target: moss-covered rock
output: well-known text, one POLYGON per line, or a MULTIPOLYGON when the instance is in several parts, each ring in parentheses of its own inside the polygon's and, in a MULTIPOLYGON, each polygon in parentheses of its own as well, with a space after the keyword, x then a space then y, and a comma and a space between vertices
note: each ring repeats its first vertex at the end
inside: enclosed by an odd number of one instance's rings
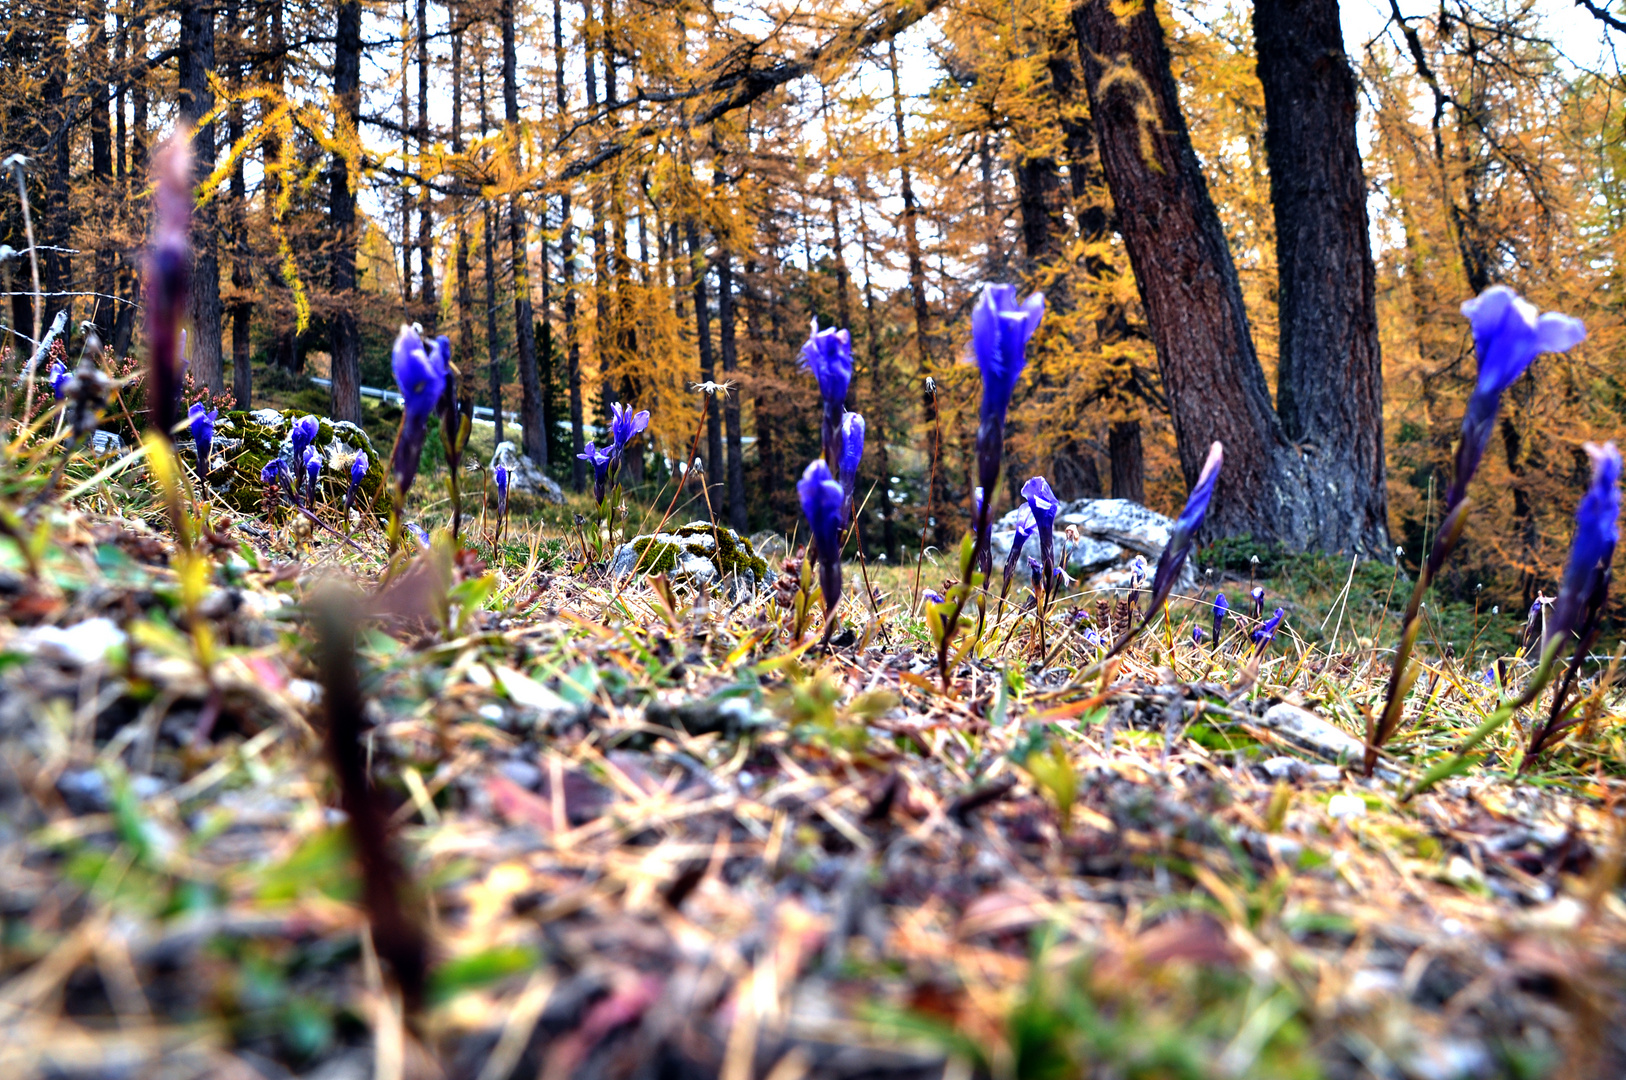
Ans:
POLYGON ((761 584, 767 577, 767 562, 755 553, 751 541, 733 530, 703 522, 694 522, 671 531, 637 537, 618 548, 611 562, 611 575, 618 576, 630 573, 636 567, 641 573, 672 573, 675 577, 708 582, 733 574, 739 579, 761 584))
MULTIPOLYGON (((217 423, 209 481, 221 500, 239 513, 253 513, 260 507, 262 495, 261 470, 274 457, 281 457, 292 475, 297 475, 292 454, 291 430, 296 410, 263 410, 224 412, 217 423)), ((358 451, 367 453, 368 471, 358 488, 357 506, 373 505, 381 513, 387 512, 386 463, 360 426, 319 417, 319 431, 312 445, 323 455, 324 467, 318 483, 318 504, 341 502, 349 483, 349 470, 358 451)), ((183 456, 189 456, 190 445, 182 442, 183 456)))

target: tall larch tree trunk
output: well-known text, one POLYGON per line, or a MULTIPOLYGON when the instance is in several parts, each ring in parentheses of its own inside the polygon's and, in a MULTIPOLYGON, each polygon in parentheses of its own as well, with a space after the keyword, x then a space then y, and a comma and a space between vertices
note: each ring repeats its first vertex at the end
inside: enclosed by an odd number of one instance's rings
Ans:
MULTIPOLYGON (((121 69, 121 83, 128 83, 130 100, 129 161, 126 175, 131 193, 146 185, 149 154, 147 77, 130 78, 128 73, 144 69, 147 58, 147 18, 144 0, 135 0, 130 9, 126 53, 128 67, 121 69)), ((139 275, 139 258, 128 259, 122 294, 128 302, 121 305, 111 342, 115 356, 122 358, 128 355, 132 342, 139 312, 138 302, 141 286, 139 275)))
MULTIPOLYGON (((701 383, 712 383, 717 378, 710 323, 710 307, 706 288, 707 263, 704 245, 696 218, 691 214, 685 222, 697 335, 701 383)), ((706 410, 706 431, 705 483, 708 489, 715 492, 724 461, 721 418, 714 395, 706 393, 703 397, 706 410)))
MULTIPOLYGON (((216 200, 210 200, 194 210, 192 232, 194 259, 189 306, 192 328, 187 341, 194 381, 216 395, 225 391, 222 355, 222 320, 218 244, 218 208, 216 200)), ((191 1, 181 7, 179 44, 179 110, 182 120, 192 126, 214 108, 214 96, 208 80, 216 65, 214 4, 191 1)), ((216 128, 212 121, 196 128, 193 139, 194 177, 199 186, 213 173, 216 154, 216 128)))
MULTIPOLYGON (((32 315, 33 338, 40 339, 53 320, 56 309, 72 311, 73 289, 71 258, 73 222, 70 193, 71 143, 74 108, 67 94, 68 63, 58 62, 46 64, 46 75, 41 90, 43 146, 33 155, 32 170, 43 171, 43 193, 36 224, 35 244, 45 249, 39 252, 43 306, 32 315)), ((67 26, 67 6, 47 8, 44 18, 46 52, 61 57, 68 55, 67 26)))
MULTIPOLYGON (((250 322, 254 306, 247 229, 247 192, 244 166, 240 157, 234 167, 230 183, 230 228, 232 300, 231 305, 233 394, 236 408, 251 409, 252 385, 250 322)), ((241 88, 243 73, 240 0, 229 0, 226 10, 226 49, 230 82, 234 91, 241 88)), ((234 147, 244 134, 244 121, 241 104, 234 102, 230 108, 228 119, 228 140, 234 147)))
MULTIPOLYGON (((434 274, 433 215, 432 189, 425 175, 420 185, 418 236, 421 308, 423 324, 431 335, 438 331, 439 303, 434 274)), ((416 11, 417 36, 418 106, 416 130, 419 173, 425 172, 429 160, 430 128, 428 111, 429 101, 429 59, 427 17, 427 0, 417 0, 416 11)))
MULTIPOLYGON (((728 514, 730 526, 743 533, 748 525, 744 480, 740 401, 736 386, 728 391, 722 401, 726 457, 728 514)), ((734 305, 734 277, 728 235, 723 228, 713 232, 717 244, 716 267, 718 286, 718 331, 723 382, 732 384, 738 364, 734 305)), ((717 155, 712 179, 714 195, 726 198, 726 173, 722 165, 722 150, 716 145, 714 128, 714 151, 717 155)), ((719 217, 726 212, 719 207, 719 217)))
POLYGON ((869 418, 875 449, 875 464, 882 522, 882 545, 888 561, 897 565, 900 555, 899 542, 890 493, 891 471, 887 438, 889 426, 887 422, 891 409, 881 404, 880 380, 881 366, 879 333, 870 257, 870 239, 861 211, 859 215, 865 314, 866 350, 872 385, 873 415, 869 418))
MULTIPOLYGON (((513 281, 517 363, 522 393, 522 444, 525 455, 544 470, 548 463, 537 362, 528 262, 526 219, 521 198, 517 192, 509 197, 508 224, 513 281)), ((515 12, 515 0, 502 0, 501 7, 505 117, 516 176, 523 174, 521 118, 518 97, 515 12)))
MULTIPOLYGON (((407 0, 402 0, 399 26, 400 38, 400 115, 398 128, 401 139, 401 156, 403 173, 413 169, 412 135, 414 128, 411 115, 410 42, 411 25, 407 0)), ((401 215, 399 239, 400 261, 400 281, 403 318, 407 321, 421 321, 414 308, 412 219, 413 201, 405 179, 397 187, 401 215)))
POLYGON ((1382 374, 1366 193, 1356 134, 1358 107, 1355 78, 1344 50, 1337 0, 1255 0, 1254 23, 1258 71, 1264 93, 1267 126, 1265 140, 1275 223, 1279 289, 1279 353, 1277 408, 1284 432, 1313 462, 1321 483, 1344 495, 1346 520, 1336 527, 1347 533, 1349 547, 1388 552, 1386 481, 1382 419, 1382 374))
MULTIPOLYGON (((458 355, 461 366, 473 376, 475 351, 470 278, 469 239, 465 208, 456 214, 454 245, 455 295, 458 341, 458 355)), ((465 31, 463 8, 457 7, 450 15, 452 103, 451 122, 451 142, 453 155, 460 155, 465 151, 462 130, 462 112, 464 97, 463 39, 465 31)))
MULTIPOLYGON (((499 348, 496 291, 495 236, 498 224, 497 211, 489 199, 482 199, 483 224, 482 228, 483 246, 489 389, 494 422, 494 442, 500 444, 503 440, 504 425, 502 383, 502 354, 499 348)), ((478 77, 478 99, 482 139, 489 133, 490 123, 485 73, 487 60, 482 29, 479 36, 478 77)))
MULTIPOLYGON (((299 315, 296 307, 292 321, 285 318, 282 306, 292 302, 292 283, 283 264, 284 251, 278 250, 276 269, 265 275, 262 284, 269 294, 273 285, 276 302, 274 309, 267 305, 261 310, 276 310, 271 361, 284 371, 295 372, 299 366, 299 315)), ((285 179, 280 170, 284 149, 281 137, 274 129, 269 131, 262 145, 263 180, 261 190, 261 200, 268 234, 276 234, 278 209, 285 179)), ((269 0, 263 8, 265 40, 272 54, 267 68, 266 81, 277 94, 285 93, 284 20, 283 0, 269 0)), ((261 100, 260 106, 262 120, 276 107, 276 101, 261 100)))
MULTIPOLYGON (((584 452, 585 443, 580 351, 576 325, 577 303, 575 284, 575 240, 570 193, 568 189, 561 193, 561 233, 560 246, 563 287, 562 311, 566 338, 568 391, 571 422, 572 457, 571 461, 573 490, 579 493, 585 489, 586 463, 577 456, 584 452)), ((568 113, 569 103, 564 71, 565 57, 561 0, 553 0, 553 20, 556 104, 561 124, 568 113)))
POLYGON ((87 76, 91 82, 90 121, 94 202, 93 220, 96 224, 94 291, 102 295, 93 298, 92 303, 99 335, 104 342, 110 340, 116 304, 111 298, 116 290, 116 260, 111 240, 114 206, 114 168, 110 108, 110 69, 109 42, 106 28, 107 10, 106 0, 92 0, 88 16, 91 31, 87 76))
POLYGON ((1150 3, 1117 16, 1109 0, 1084 0, 1071 11, 1103 165, 1159 360, 1163 385, 1169 398, 1183 477, 1193 485, 1211 440, 1225 443, 1226 464, 1204 528, 1208 536, 1247 534, 1297 547, 1381 555, 1354 504, 1367 494, 1337 485, 1347 448, 1306 451, 1289 441, 1275 412, 1250 334, 1237 275, 1180 109, 1162 29, 1150 3))
MULTIPOLYGON (((362 418, 360 400, 360 343, 356 309, 356 203, 348 162, 342 153, 331 154, 329 216, 334 237, 329 278, 335 302, 330 327, 332 350, 331 411, 333 418, 360 424, 362 418)), ((334 93, 339 111, 335 119, 339 140, 357 145, 360 106, 361 13, 359 0, 341 0, 337 9, 333 75, 334 93)))

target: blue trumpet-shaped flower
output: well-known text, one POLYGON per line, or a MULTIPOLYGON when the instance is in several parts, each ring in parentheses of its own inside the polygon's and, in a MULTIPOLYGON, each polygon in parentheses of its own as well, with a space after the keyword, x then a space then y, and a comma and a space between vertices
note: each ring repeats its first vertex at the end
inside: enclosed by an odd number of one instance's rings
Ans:
POLYGON ((1014 533, 1003 573, 1004 581, 1002 595, 1009 590, 1019 559, 1023 554, 1026 545, 1036 532, 1037 524, 1031 508, 1024 505, 1017 518, 1014 533))
POLYGON ((219 410, 209 410, 201 403, 194 403, 189 410, 189 427, 192 434, 197 456, 199 475, 207 477, 209 470, 208 464, 219 410))
POLYGON ((263 484, 274 484, 283 478, 285 470, 285 462, 279 457, 273 457, 262 468, 260 472, 260 479, 263 484))
POLYGON ((430 417, 441 404, 446 384, 445 358, 441 355, 438 341, 432 349, 426 348, 417 330, 413 326, 402 324, 392 350, 392 370, 403 400, 403 416, 392 457, 391 468, 396 490, 402 498, 410 488, 417 472, 430 417))
POLYGON ((1250 591, 1250 596, 1253 606, 1253 616, 1256 620, 1263 616, 1265 591, 1262 586, 1256 586, 1250 591))
MULTIPOLYGON (((979 485, 992 496, 999 477, 1002 461, 1006 413, 1027 359, 1026 348, 1044 315, 1044 294, 1036 292, 1020 303, 1013 285, 992 283, 985 288, 972 313, 972 346, 981 377, 982 390, 976 446, 979 485)), ((989 508, 978 507, 974 522, 977 545, 984 561, 991 561, 990 542, 991 524, 989 508)))
POLYGON ((428 532, 415 523, 410 522, 406 524, 406 528, 411 535, 417 540, 420 546, 427 549, 431 546, 431 540, 428 532))
POLYGON ((290 438, 292 449, 292 463, 303 464, 305 451, 319 435, 319 419, 312 415, 306 415, 293 422, 290 438))
POLYGON ((1613 442, 1600 446, 1588 443, 1585 447, 1592 464, 1591 480, 1578 506, 1571 552, 1560 589, 1548 621, 1546 641, 1588 631, 1587 625, 1601 609, 1610 583, 1612 561, 1619 536, 1621 456, 1613 442))
POLYGON ((813 374, 818 385, 823 405, 823 418, 821 428, 821 443, 825 460, 830 467, 839 468, 840 456, 841 420, 853 372, 853 363, 850 336, 846 330, 830 327, 820 330, 816 317, 812 322, 810 336, 801 348, 800 363, 813 374))
POLYGON ((865 447, 866 421, 860 413, 850 412, 842 417, 841 428, 842 436, 839 469, 839 479, 844 494, 846 510, 849 521, 855 509, 854 501, 857 478, 865 447))
POLYGON ((1201 646, 1205 638, 1204 632, 1202 628, 1193 626, 1192 631, 1193 641, 1194 645, 1201 646))
POLYGON ((1053 528, 1060 504, 1046 479, 1041 476, 1034 476, 1026 482, 1021 491, 1034 518, 1045 580, 1051 577, 1054 566, 1054 541, 1053 528))
POLYGON ((1149 614, 1160 608, 1166 600, 1194 546, 1210 503, 1224 461, 1223 446, 1217 441, 1212 443, 1208 455, 1184 507, 1174 523, 1169 541, 1160 556, 1153 576, 1149 614))
POLYGON ((1508 286, 1496 285, 1461 306, 1462 313, 1470 322, 1479 365, 1476 386, 1465 411, 1453 480, 1445 501, 1448 509, 1459 503, 1479 463, 1494 428, 1502 394, 1522 375, 1537 355, 1543 352, 1563 352, 1584 340, 1587 332, 1580 320, 1554 312, 1542 313, 1508 286))
POLYGON ((934 590, 928 588, 923 590, 922 595, 925 601, 930 604, 942 604, 946 603, 946 598, 940 593, 934 590))
POLYGON ((1224 623, 1229 613, 1229 604, 1225 594, 1221 593, 1216 596, 1213 605, 1212 640, 1218 644, 1222 636, 1224 623))
POLYGON ((350 465, 348 481, 343 503, 344 509, 347 515, 353 503, 355 491, 364 479, 370 467, 370 462, 365 452, 358 452, 350 465))
POLYGON ((611 431, 612 445, 609 450, 612 458, 619 459, 632 438, 647 429, 650 421, 650 413, 646 410, 635 412, 628 406, 618 402, 612 405, 611 431))
POLYGON ((1272 641, 1285 614, 1284 609, 1276 608, 1273 615, 1252 632, 1251 638, 1261 650, 1272 641))
POLYGON ((588 442, 581 453, 577 454, 577 458, 590 464, 594 470, 594 493, 595 501, 602 504, 605 498, 609 467, 615 459, 611 449, 596 449, 594 442, 588 442))
POLYGON ((509 486, 510 481, 508 469, 504 466, 499 465, 494 468, 494 480, 497 491, 497 515, 499 524, 506 518, 509 486))
POLYGON ((322 455, 313 447, 307 447, 305 451, 302 465, 305 476, 306 500, 308 506, 314 508, 316 500, 317 484, 322 466, 322 455))
POLYGON ((797 485, 801 505, 812 535, 814 555, 818 565, 821 588, 827 613, 833 610, 841 594, 841 537, 844 497, 840 484, 833 478, 827 465, 821 457, 808 465, 797 485))
POLYGON ((47 377, 52 388, 54 400, 60 400, 64 397, 66 388, 72 377, 67 368, 60 360, 53 360, 47 368, 47 377))

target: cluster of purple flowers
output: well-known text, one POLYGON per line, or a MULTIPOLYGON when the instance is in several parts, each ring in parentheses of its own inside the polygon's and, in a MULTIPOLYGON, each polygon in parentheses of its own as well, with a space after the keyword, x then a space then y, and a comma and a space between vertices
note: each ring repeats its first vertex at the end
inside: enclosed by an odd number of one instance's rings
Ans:
POLYGON ((614 485, 613 477, 619 473, 620 463, 627 446, 634 437, 647 429, 650 421, 649 410, 634 411, 628 406, 618 402, 612 405, 610 445, 601 448, 589 441, 577 458, 588 463, 594 470, 594 497, 596 502, 603 504, 609 490, 614 485))
POLYGON ((866 438, 866 421, 861 414, 846 411, 845 404, 854 371, 849 332, 832 326, 822 329, 814 318, 809 337, 801 349, 800 364, 812 373, 820 390, 822 406, 821 438, 822 456, 808 465, 797 485, 801 504, 813 538, 813 557, 818 566, 820 587, 828 617, 840 599, 842 530, 853 523, 856 514, 855 491, 866 438))

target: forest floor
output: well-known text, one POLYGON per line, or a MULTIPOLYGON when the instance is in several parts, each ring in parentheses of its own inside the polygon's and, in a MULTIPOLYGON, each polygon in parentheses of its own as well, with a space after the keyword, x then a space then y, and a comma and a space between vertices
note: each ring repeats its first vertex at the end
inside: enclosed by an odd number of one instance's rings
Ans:
POLYGON ((849 567, 845 632, 828 653, 789 636, 772 592, 737 599, 614 582, 537 528, 494 546, 475 517, 465 555, 440 540, 381 593, 382 537, 369 530, 353 546, 244 518, 202 535, 208 571, 189 580, 163 511, 132 471, 41 511, 32 564, 12 541, 0 545, 0 1077, 813 1077, 1617 1077, 1626 1074, 1626 906, 1621 901, 1623 728, 1616 701, 1530 776, 1510 778, 1519 731, 1499 733, 1468 772, 1406 802, 1402 790, 1489 711, 1496 692, 1449 659, 1431 662, 1403 733, 1374 779, 1270 719, 1283 704, 1309 709, 1354 739, 1387 671, 1371 635, 1322 638, 1307 607, 1257 664, 1242 620, 1218 650, 1191 644, 1190 624, 1207 610, 1185 603, 1104 675, 1077 678, 1098 653, 1059 616, 1041 669, 1028 617, 992 610, 989 656, 962 664, 944 693, 908 570, 872 568, 873 606, 849 567), (310 623, 312 605, 338 578, 352 582, 367 769, 409 884, 387 943, 351 846, 325 735, 335 687, 310 623), (421 995, 401 935, 427 943, 421 995))

